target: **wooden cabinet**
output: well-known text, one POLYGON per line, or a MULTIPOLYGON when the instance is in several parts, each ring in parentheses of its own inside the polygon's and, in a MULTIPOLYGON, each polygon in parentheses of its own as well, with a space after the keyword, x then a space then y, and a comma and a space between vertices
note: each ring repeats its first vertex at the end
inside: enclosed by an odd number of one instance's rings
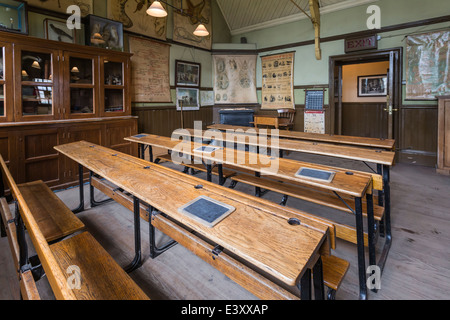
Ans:
POLYGON ((438 96, 439 103, 438 108, 438 157, 437 172, 443 174, 450 175, 450 95, 446 96, 438 96))
POLYGON ((137 148, 124 140, 125 137, 137 134, 137 117, 131 116, 131 100, 129 92, 131 54, 86 46, 34 38, 0 31, 0 151, 17 183, 42 180, 53 188, 60 188, 78 183, 78 165, 55 151, 54 146, 75 141, 83 140, 108 147, 137 156, 137 148))

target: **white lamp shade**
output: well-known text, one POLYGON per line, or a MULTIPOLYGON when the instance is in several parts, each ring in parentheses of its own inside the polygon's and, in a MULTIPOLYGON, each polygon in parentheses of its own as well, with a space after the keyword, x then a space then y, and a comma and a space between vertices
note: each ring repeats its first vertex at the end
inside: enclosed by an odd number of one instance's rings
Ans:
POLYGON ((194 35, 202 37, 210 35, 209 34, 209 33, 205 26, 203 24, 199 24, 195 31, 193 33, 194 35))
POLYGON ((151 5, 146 11, 148 15, 155 17, 165 17, 167 16, 167 12, 166 11, 159 1, 154 1, 151 5))
POLYGON ((79 73, 80 72, 78 68, 75 66, 71 69, 72 74, 73 73, 79 73))

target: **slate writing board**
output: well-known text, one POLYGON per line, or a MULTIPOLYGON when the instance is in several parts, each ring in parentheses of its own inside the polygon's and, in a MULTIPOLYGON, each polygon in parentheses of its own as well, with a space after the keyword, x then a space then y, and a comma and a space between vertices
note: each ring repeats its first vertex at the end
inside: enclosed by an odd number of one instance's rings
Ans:
POLYGON ((306 168, 302 167, 295 175, 295 176, 303 178, 311 179, 326 182, 330 182, 334 179, 335 172, 331 171, 321 170, 320 169, 306 168))
POLYGON ((201 196, 183 206, 178 209, 179 212, 190 217, 199 222, 200 222, 209 227, 212 227, 218 223, 234 211, 235 211, 235 208, 231 206, 211 198, 205 196, 201 196))

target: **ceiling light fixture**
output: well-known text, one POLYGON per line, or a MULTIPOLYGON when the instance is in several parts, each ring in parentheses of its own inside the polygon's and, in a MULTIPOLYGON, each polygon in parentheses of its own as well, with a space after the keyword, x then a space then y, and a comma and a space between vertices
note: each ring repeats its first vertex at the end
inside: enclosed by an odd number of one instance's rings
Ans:
MULTIPOLYGON (((165 1, 159 1, 155 0, 150 6, 147 10, 146 13, 151 16, 160 18, 161 17, 165 17, 167 16, 167 12, 162 5, 161 2, 168 6, 174 8, 177 12, 187 16, 193 17, 193 16, 185 11, 183 11, 183 6, 182 8, 183 1, 181 0, 181 8, 178 8, 170 4, 165 1)), ((200 37, 204 37, 209 35, 208 31, 202 22, 201 20, 200 23, 197 27, 193 34, 200 37)))

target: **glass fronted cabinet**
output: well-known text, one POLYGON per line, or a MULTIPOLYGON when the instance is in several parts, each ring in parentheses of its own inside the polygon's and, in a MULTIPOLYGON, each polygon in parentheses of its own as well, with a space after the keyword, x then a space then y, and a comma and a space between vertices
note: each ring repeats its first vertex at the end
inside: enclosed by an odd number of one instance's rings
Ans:
POLYGON ((99 98, 99 87, 98 85, 99 81, 96 70, 98 70, 98 56, 93 56, 76 53, 65 52, 64 57, 64 99, 66 108, 64 110, 65 118, 86 118, 98 116, 99 110, 98 104, 99 98))
POLYGON ((11 67, 12 63, 12 53, 10 44, 0 42, 0 122, 5 122, 13 120, 13 80, 11 67))
POLYGON ((58 61, 59 59, 58 51, 44 48, 36 48, 25 46, 15 47, 15 108, 16 112, 15 117, 15 121, 29 121, 56 120, 61 118, 61 109, 54 106, 60 106, 58 84, 57 79, 59 75, 58 61))
POLYGON ((126 85, 125 84, 128 80, 128 61, 125 59, 121 59, 109 57, 102 57, 101 62, 102 85, 101 91, 103 95, 103 107, 101 113, 102 118, 103 117, 125 115, 127 112, 129 115, 129 110, 130 103, 126 85))

